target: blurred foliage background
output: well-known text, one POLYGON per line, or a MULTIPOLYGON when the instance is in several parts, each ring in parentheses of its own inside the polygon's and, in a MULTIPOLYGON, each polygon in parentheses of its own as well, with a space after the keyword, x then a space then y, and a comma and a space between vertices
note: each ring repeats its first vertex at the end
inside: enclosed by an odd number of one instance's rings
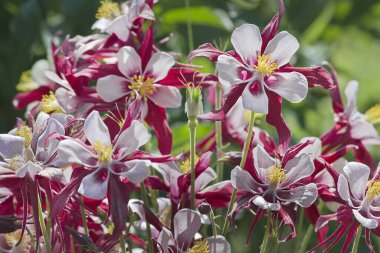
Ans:
MULTIPOLYGON (((301 47, 294 61, 295 65, 302 66, 318 65, 327 59, 337 69, 342 90, 348 81, 354 79, 360 82, 359 110, 363 112, 380 101, 379 85, 380 81, 380 2, 375 0, 285 0, 285 14, 279 30, 288 30, 299 39, 301 47)), ((91 33, 90 27, 95 20, 95 14, 100 2, 96 0, 0 0, 0 128, 1 132, 9 131, 14 125, 16 116, 22 116, 23 112, 16 111, 12 105, 12 99, 16 92, 15 87, 22 72, 30 68, 35 61, 47 57, 44 44, 48 35, 60 31, 64 35, 87 35, 91 33)), ((263 28, 277 11, 277 0, 191 0, 190 16, 192 21, 195 47, 206 42, 221 41, 229 41, 232 30, 243 23, 253 23, 263 28)), ((331 105, 327 92, 320 89, 314 89, 305 101, 295 105, 284 102, 285 117, 293 132, 293 139, 297 140, 306 136, 318 136, 331 127, 333 120, 331 105)), ((163 38, 172 32, 173 37, 163 49, 176 51, 182 53, 184 63, 189 50, 186 25, 187 17, 184 0, 160 0, 155 9, 159 23, 158 38, 163 38)), ((239 225, 238 235, 231 240, 235 252, 251 252, 260 244, 264 223, 259 223, 253 234, 253 239, 248 247, 242 246, 251 220, 245 219, 239 225)), ((187 129, 183 124, 172 124, 174 132, 174 150, 179 153, 187 144, 187 129)), ((182 109, 171 111, 171 122, 185 121, 182 109)), ((280 247, 279 252, 294 252, 294 242, 289 242, 280 247)), ((211 123, 202 123, 198 136, 206 135, 212 126, 211 123)), ((205 66, 204 71, 213 72, 213 66, 204 59, 193 62, 205 66)), ((363 240, 361 252, 368 252, 363 240)), ((333 252, 339 252, 338 245, 333 252)), ((380 154, 375 149, 375 156, 380 154)))

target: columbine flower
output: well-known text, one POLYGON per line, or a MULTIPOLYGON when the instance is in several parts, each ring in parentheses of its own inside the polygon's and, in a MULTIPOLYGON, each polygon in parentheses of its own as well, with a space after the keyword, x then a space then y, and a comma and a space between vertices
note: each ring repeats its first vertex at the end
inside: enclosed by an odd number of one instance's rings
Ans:
POLYGON ((142 118, 145 118, 148 109, 147 100, 149 100, 161 107, 168 108, 175 108, 181 106, 181 95, 177 88, 168 86, 160 85, 159 82, 167 76, 168 72, 175 63, 172 56, 164 52, 158 52, 152 55, 144 70, 142 64, 141 59, 137 52, 131 47, 127 46, 122 48, 117 55, 119 71, 125 76, 123 77, 114 75, 110 75, 99 79, 97 85, 97 89, 99 96, 107 102, 111 102, 128 95, 133 99, 138 95, 143 98, 144 103, 143 103, 142 118))
POLYGON ((267 44, 266 48, 262 49, 262 39, 259 28, 252 24, 246 24, 239 27, 232 33, 231 42, 241 59, 241 62, 230 56, 226 55, 220 55, 217 62, 218 76, 221 83, 228 86, 237 85, 246 85, 242 94, 244 108, 259 113, 268 114, 268 97, 265 90, 269 90, 294 103, 302 101, 306 97, 308 89, 308 83, 305 76, 297 72, 289 72, 285 73, 278 70, 283 66, 289 63, 291 58, 298 49, 299 45, 298 40, 287 32, 280 32, 267 44))
POLYGON ((129 155, 138 150, 139 147, 148 141, 149 136, 144 126, 138 121, 134 120, 131 125, 120 134, 117 139, 111 142, 109 131, 97 111, 93 111, 86 119, 84 125, 84 133, 91 146, 89 146, 76 140, 67 139, 60 142, 58 149, 59 157, 69 164, 73 163, 82 165, 92 170, 90 174, 84 177, 81 183, 78 191, 86 197, 94 199, 103 199, 107 192, 110 173, 124 177, 137 184, 144 180, 148 175, 150 162, 146 160, 132 159, 125 158, 129 155))
POLYGON ((98 20, 93 24, 92 29, 98 29, 103 32, 110 34, 115 33, 119 39, 123 41, 127 41, 129 37, 130 31, 132 29, 134 21, 139 18, 143 18, 151 20, 155 20, 154 14, 152 10, 149 5, 145 3, 145 0, 133 0, 119 6, 119 4, 110 0, 101 1, 101 5, 98 10, 96 16, 98 20))
POLYGON ((231 173, 231 181, 234 187, 243 191, 249 200, 248 204, 252 203, 261 208, 276 211, 281 210, 281 203, 292 202, 304 207, 308 207, 313 204, 317 197, 317 186, 313 183, 303 184, 302 179, 309 177, 314 171, 314 164, 308 155, 302 154, 289 160, 284 164, 269 156, 267 152, 259 145, 253 150, 254 168, 258 178, 254 178, 248 171, 244 170, 237 166, 231 173))
POLYGON ((17 90, 22 92, 34 90, 40 87, 40 86, 49 84, 49 80, 45 77, 44 71, 52 70, 50 64, 48 60, 42 59, 35 62, 32 67, 31 70, 23 72, 21 75, 20 80, 16 87, 17 90))

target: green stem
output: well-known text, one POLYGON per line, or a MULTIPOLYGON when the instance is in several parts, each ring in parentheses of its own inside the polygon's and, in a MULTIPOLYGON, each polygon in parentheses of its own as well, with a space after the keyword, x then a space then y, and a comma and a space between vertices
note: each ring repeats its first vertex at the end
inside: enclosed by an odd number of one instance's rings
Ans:
POLYGON ((194 48, 193 34, 192 29, 192 25, 190 9, 190 0, 185 0, 186 9, 187 21, 187 25, 188 39, 189 51, 192 51, 194 48))
POLYGON ((212 226, 213 236, 216 237, 217 235, 217 231, 215 222, 215 218, 213 210, 211 209, 210 213, 210 217, 212 226))
POLYGON ((271 213, 269 212, 268 214, 266 228, 265 232, 261 246, 260 253, 265 253, 266 251, 266 247, 267 249, 269 235, 270 231, 271 221, 271 213))
POLYGON ((310 225, 307 230, 306 233, 302 239, 303 239, 298 251, 298 253, 302 253, 306 252, 306 249, 310 240, 311 237, 314 231, 314 226, 312 225, 310 225))
POLYGON ((354 244, 352 248, 352 252, 351 250, 352 253, 357 253, 360 239, 362 231, 362 227, 360 224, 357 229, 356 238, 355 236, 354 244))
POLYGON ((87 222, 84 206, 84 203, 83 198, 84 197, 80 196, 80 206, 82 219, 85 235, 89 236, 89 232, 87 222))
POLYGON ((120 246, 122 253, 126 253, 126 245, 123 233, 121 233, 120 236, 120 246))
MULTIPOLYGON (((240 164, 240 168, 244 169, 246 161, 248 154, 249 147, 251 143, 251 140, 254 123, 255 119, 255 115, 253 111, 251 111, 250 121, 249 123, 247 139, 246 139, 242 155, 242 159, 240 164)), ((228 220, 228 216, 232 209, 236 198, 237 189, 235 188, 234 187, 231 197, 227 213, 225 218, 223 227, 222 231, 222 235, 226 235, 224 234, 228 232, 227 231, 229 224, 228 220)))
POLYGON ((50 239, 46 229, 44 220, 42 207, 40 198, 38 194, 37 193, 38 211, 40 226, 41 230, 44 238, 45 246, 46 253, 51 253, 51 250, 50 239))
MULTIPOLYGON (((147 232, 148 248, 148 253, 154 253, 154 249, 153 246, 151 230, 149 222, 145 219, 146 221, 147 232)), ((145 188, 145 186, 143 182, 142 181, 140 185, 141 191, 141 196, 145 205, 148 206, 148 202, 147 195, 145 188)))
POLYGON ((191 178, 191 194, 190 205, 191 209, 195 210, 195 163, 196 149, 195 145, 196 141, 196 129, 198 122, 196 118, 197 117, 190 117, 188 123, 189 130, 190 134, 190 158, 191 178))
MULTIPOLYGON (((302 230, 303 232, 303 223, 304 215, 304 211, 302 208, 300 211, 300 216, 299 214, 298 220, 297 229, 296 227, 297 234, 302 235, 303 235, 302 230)), ((301 242, 306 241, 300 236, 298 236, 296 242, 296 248, 297 250, 300 246, 301 242)))
MULTIPOLYGON (((222 139, 222 123, 221 121, 217 121, 215 122, 216 134, 216 164, 217 178, 217 182, 221 182, 223 179, 223 170, 224 165, 222 161, 220 161, 221 156, 222 152, 222 144, 223 146, 222 139)), ((222 90, 221 85, 219 82, 216 87, 216 104, 215 109, 217 110, 221 108, 221 102, 222 90)))

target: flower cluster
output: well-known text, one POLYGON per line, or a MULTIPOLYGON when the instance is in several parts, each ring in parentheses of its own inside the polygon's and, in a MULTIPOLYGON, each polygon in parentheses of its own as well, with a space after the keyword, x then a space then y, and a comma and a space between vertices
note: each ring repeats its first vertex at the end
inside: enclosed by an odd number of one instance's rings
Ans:
POLYGON ((200 66, 178 62, 178 53, 161 51, 162 44, 171 38, 157 41, 153 0, 130 0, 121 4, 106 0, 100 2, 93 27, 94 33, 87 36, 66 37, 57 44, 58 36, 52 41, 47 60, 38 60, 29 71, 23 73, 16 88, 21 92, 14 97, 14 107, 26 110, 26 121, 18 119, 14 129, 0 136, 0 252, 69 252, 232 253, 231 232, 240 233, 238 221, 254 215, 247 237, 247 244, 257 223, 262 217, 267 219, 261 252, 296 237, 305 217, 318 238, 318 245, 308 245, 311 234, 307 234, 297 252, 312 252, 318 248, 330 249, 345 236, 341 252, 346 252, 351 243, 355 253, 363 228, 368 248, 373 252, 370 235, 380 236, 380 170, 368 150, 369 146, 380 145, 380 139, 374 125, 380 122, 380 106, 376 105, 363 114, 358 111, 356 103, 359 84, 351 80, 345 91, 347 102, 343 103, 336 73, 332 66, 294 67, 291 59, 300 46, 296 38, 287 32, 278 30, 284 10, 284 3, 279 0, 279 11, 262 31, 254 24, 244 24, 234 30, 231 36, 232 49, 226 52, 209 43, 202 45, 188 55, 189 61, 197 57, 205 57, 215 63, 216 74, 199 73, 200 66), (282 98, 294 104, 306 99, 309 89, 313 88, 323 89, 331 98, 335 122, 331 129, 320 137, 306 137, 291 146, 291 132, 282 114, 282 98), (173 139, 166 108, 181 108, 183 93, 186 97, 183 115, 187 115, 190 147, 184 147, 182 153, 172 153, 173 139), (198 124, 208 124, 204 120, 215 121, 215 129, 202 139, 195 138, 198 124), (262 118, 277 131, 274 137, 254 124, 262 118), (331 221, 339 224, 334 232, 327 232, 331 221), (206 103, 215 109, 209 113, 202 112, 206 103), (356 160, 348 162, 347 156, 356 160))

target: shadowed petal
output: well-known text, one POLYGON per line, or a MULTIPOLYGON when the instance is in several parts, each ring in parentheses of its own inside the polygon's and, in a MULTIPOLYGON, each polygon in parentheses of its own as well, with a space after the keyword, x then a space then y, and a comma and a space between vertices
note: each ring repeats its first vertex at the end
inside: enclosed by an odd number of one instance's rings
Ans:
POLYGON ((91 144, 91 145, 95 145, 98 141, 99 142, 103 145, 111 145, 111 142, 109 132, 107 127, 101 118, 98 111, 92 111, 88 116, 85 121, 84 124, 84 132, 86 137, 91 144))
POLYGON ((343 173, 344 173, 348 182, 351 192, 356 199, 362 199, 363 196, 367 185, 370 172, 370 170, 368 166, 364 164, 356 162, 349 162, 343 169, 343 173))
POLYGON ((221 54, 218 58, 216 65, 218 72, 218 76, 220 83, 228 87, 236 84, 240 84, 244 82, 245 81, 240 78, 239 72, 239 68, 243 65, 234 58, 230 56, 222 55, 221 54))
POLYGON ((291 57, 293 56, 300 46, 296 38, 292 35, 285 31, 282 31, 277 34, 268 44, 265 50, 264 54, 270 54, 270 58, 276 61, 277 65, 280 67, 290 62, 291 57))
POLYGON ((0 155, 5 159, 10 159, 17 155, 22 155, 23 153, 23 138, 21 137, 16 136, 8 134, 0 134, 0 155))
POLYGON ((219 235, 205 239, 208 241, 209 245, 209 253, 231 253, 231 248, 228 242, 223 236, 219 235))
POLYGON ((98 79, 96 88, 97 92, 102 99, 106 102, 111 102, 116 100, 128 94, 130 91, 127 90, 128 82, 128 80, 123 77, 118 76, 114 75, 108 75, 110 76, 103 77, 98 79))
POLYGON ((75 141, 71 140, 64 140, 59 143, 57 150, 58 154, 61 159, 61 161, 65 161, 67 165, 69 165, 73 163, 78 164, 84 165, 88 167, 92 167, 96 166, 98 160, 96 156, 90 151, 81 144, 75 141))
POLYGON ((149 135, 146 129, 142 123, 136 120, 134 120, 129 128, 128 128, 121 133, 114 147, 114 150, 118 151, 119 155, 123 157, 133 152, 138 150, 138 148, 146 143, 149 139, 149 135))
POLYGON ((286 164, 284 169, 286 172, 286 181, 278 186, 281 188, 286 187, 291 185, 291 184, 295 183, 304 178, 309 176, 313 173, 315 169, 314 164, 310 157, 306 154, 302 154, 301 156, 296 157, 291 160, 286 164))
POLYGON ((250 89, 250 85, 247 85, 244 90, 242 94, 243 107, 248 110, 250 110, 256 113, 268 114, 268 97, 266 93, 265 92, 264 88, 260 83, 260 87, 261 88, 257 89, 253 94, 250 89))
POLYGON ((174 230, 174 235, 179 247, 184 250, 188 249, 190 245, 194 238, 194 236, 198 231, 201 225, 201 220, 200 215, 196 212, 192 210, 188 209, 183 209, 178 211, 174 218, 173 222, 174 230))
POLYGON ((96 199, 102 199, 106 196, 107 192, 108 184, 109 172, 105 169, 99 169, 84 177, 82 181, 78 190, 78 192, 87 198, 96 199))
POLYGON ((182 97, 180 92, 177 88, 168 86, 158 85, 156 84, 155 86, 154 84, 155 90, 153 94, 148 96, 155 104, 161 107, 168 108, 177 108, 181 106, 182 102, 182 97))
POLYGON ((124 163, 125 169, 126 170, 115 174, 128 178, 130 181, 136 184, 140 183, 149 175, 149 171, 150 161, 146 160, 132 160, 124 163))
POLYGON ((294 188, 290 190, 280 190, 276 193, 278 198, 284 201, 287 201, 296 203, 303 207, 308 207, 312 205, 315 201, 318 195, 317 186, 313 183, 312 183, 305 186, 302 186, 294 188))
POLYGON ((165 52, 158 52, 153 55, 152 56, 149 61, 144 72, 144 75, 148 75, 154 78, 156 80, 154 81, 159 81, 166 77, 169 71, 175 63, 174 58, 169 54, 165 52))

